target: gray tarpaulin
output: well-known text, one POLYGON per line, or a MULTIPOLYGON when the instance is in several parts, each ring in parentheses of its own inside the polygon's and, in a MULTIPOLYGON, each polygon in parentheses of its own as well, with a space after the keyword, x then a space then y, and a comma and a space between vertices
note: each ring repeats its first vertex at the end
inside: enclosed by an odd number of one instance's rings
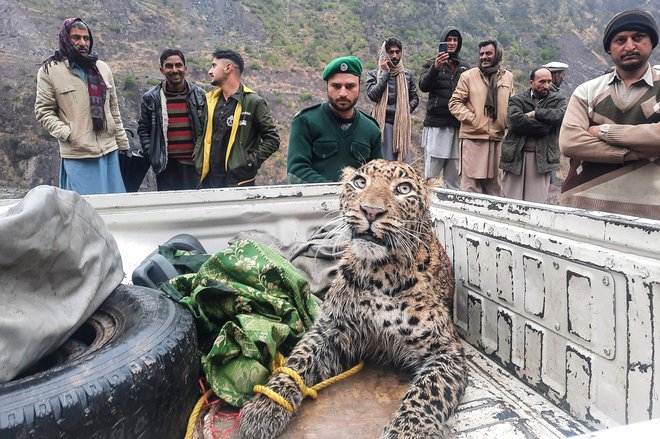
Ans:
POLYGON ((62 344, 99 306, 123 279, 121 256, 114 239, 101 218, 89 204, 76 193, 48 186, 40 186, 30 191, 22 200, 0 215, 0 382, 8 381, 62 344))
POLYGON ((256 231, 239 232, 230 242, 230 244, 241 239, 251 239, 259 241, 273 248, 283 255, 308 281, 312 294, 323 301, 336 275, 336 271, 344 250, 347 238, 339 233, 333 228, 320 228, 314 232, 307 241, 293 243, 286 245, 272 235, 256 231))

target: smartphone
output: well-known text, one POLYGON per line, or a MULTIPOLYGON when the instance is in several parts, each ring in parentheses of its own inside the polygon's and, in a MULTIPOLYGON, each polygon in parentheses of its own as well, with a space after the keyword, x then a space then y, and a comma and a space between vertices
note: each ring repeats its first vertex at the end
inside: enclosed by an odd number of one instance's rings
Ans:
POLYGON ((438 47, 438 51, 441 52, 448 52, 448 43, 446 42, 440 42, 438 47))

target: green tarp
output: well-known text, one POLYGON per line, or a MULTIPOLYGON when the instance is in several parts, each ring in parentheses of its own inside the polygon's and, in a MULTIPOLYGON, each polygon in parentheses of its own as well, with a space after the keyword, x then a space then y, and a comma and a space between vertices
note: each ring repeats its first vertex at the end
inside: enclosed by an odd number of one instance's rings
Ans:
POLYGON ((265 384, 270 374, 272 362, 276 351, 291 348, 309 328, 317 316, 318 309, 306 281, 286 259, 265 244, 248 239, 236 242, 226 249, 214 255, 193 255, 161 247, 160 253, 190 270, 198 269, 196 273, 183 274, 162 285, 161 289, 171 297, 188 307, 198 319, 202 347, 205 339, 213 342, 202 357, 202 366, 207 380, 217 395, 230 404, 239 407, 253 396, 252 388, 257 384, 265 384))

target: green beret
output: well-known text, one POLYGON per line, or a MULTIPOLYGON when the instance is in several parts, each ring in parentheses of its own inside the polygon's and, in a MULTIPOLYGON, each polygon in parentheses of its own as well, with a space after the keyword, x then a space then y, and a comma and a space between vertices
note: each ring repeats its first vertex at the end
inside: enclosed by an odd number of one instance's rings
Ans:
POLYGON ((360 77, 362 73, 362 62, 355 56, 351 55, 334 59, 324 69, 322 76, 323 80, 327 81, 328 78, 336 73, 348 73, 360 77))

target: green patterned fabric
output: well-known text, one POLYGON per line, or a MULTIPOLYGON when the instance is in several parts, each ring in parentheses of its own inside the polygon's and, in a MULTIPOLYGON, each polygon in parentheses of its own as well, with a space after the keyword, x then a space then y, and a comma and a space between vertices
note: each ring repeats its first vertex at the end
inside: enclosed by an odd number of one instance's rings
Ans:
MULTIPOLYGON (((252 388, 257 384, 265 384, 270 374, 272 362, 276 351, 293 346, 311 326, 317 315, 318 308, 311 294, 307 282, 284 257, 266 245, 249 239, 236 242, 223 251, 209 257, 199 268, 197 273, 183 274, 162 285, 161 290, 188 307, 196 316, 203 337, 210 334, 214 340, 208 352, 202 356, 202 366, 207 380, 217 395, 232 405, 240 407, 253 396, 252 388)), ((176 256, 180 260, 185 255, 180 252, 168 253, 166 257, 176 256)))

